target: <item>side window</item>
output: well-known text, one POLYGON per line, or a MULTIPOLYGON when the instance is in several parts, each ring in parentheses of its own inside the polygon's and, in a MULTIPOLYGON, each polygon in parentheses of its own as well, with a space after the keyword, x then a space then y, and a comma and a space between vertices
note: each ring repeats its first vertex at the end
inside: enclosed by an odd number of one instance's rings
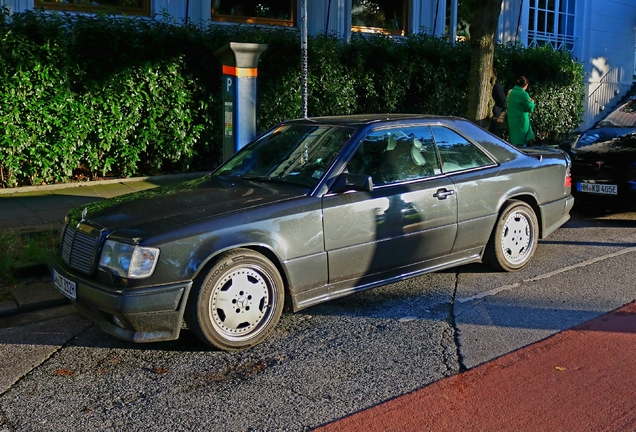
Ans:
POLYGON ((406 27, 408 12, 408 4, 406 0, 352 0, 351 6, 352 24, 352 31, 354 32, 388 34, 406 36, 406 27))
POLYGON ((404 181, 415 180, 435 175, 441 174, 441 171, 432 135, 429 127, 414 127, 408 128, 385 129, 373 132, 366 136, 349 162, 347 168, 349 173, 371 175, 375 185, 393 184, 404 181))
POLYGON ((293 26, 295 19, 295 8, 296 2, 293 0, 248 0, 213 0, 211 6, 211 21, 231 22, 251 24, 261 24, 285 26, 293 26))
POLYGON ((432 126, 431 128, 440 154, 442 165, 442 169, 444 173, 459 171, 493 164, 492 160, 488 157, 477 147, 455 132, 442 126, 432 126))

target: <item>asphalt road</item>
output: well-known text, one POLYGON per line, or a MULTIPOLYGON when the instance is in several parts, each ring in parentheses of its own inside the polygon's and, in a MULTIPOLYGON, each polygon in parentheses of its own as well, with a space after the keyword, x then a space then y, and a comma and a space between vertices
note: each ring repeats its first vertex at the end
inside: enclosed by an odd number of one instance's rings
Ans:
POLYGON ((625 212, 592 218, 574 215, 573 219, 547 239, 542 241, 531 265, 519 273, 496 273, 478 264, 431 274, 346 297, 293 314, 285 314, 270 340, 248 351, 228 353, 207 349, 185 330, 178 341, 143 345, 127 344, 106 335, 74 315, 0 331, 0 357, 12 365, 2 370, 0 386, 0 431, 147 430, 302 431, 314 428, 404 394, 547 337, 636 300, 633 268, 636 259, 636 212, 625 212))

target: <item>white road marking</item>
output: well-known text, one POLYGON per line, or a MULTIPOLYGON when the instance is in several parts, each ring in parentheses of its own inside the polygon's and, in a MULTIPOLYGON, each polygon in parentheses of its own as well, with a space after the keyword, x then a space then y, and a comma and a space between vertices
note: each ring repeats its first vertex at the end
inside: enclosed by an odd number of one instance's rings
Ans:
POLYGON ((549 278, 564 272, 583 267, 608 259, 629 253, 636 252, 636 247, 630 247, 617 252, 597 257, 569 266, 550 272, 528 279, 524 280, 520 283, 516 283, 495 288, 469 297, 459 299, 455 300, 460 303, 464 303, 484 298, 489 296, 493 296, 501 292, 511 290, 517 288, 523 284, 521 283, 533 282, 549 278))

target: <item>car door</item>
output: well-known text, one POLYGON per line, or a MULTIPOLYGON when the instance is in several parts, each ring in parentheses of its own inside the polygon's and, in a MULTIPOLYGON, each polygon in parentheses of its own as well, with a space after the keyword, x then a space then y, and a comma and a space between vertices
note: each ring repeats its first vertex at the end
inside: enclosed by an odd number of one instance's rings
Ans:
POLYGON ((457 203, 453 183, 442 175, 438 154, 428 125, 377 130, 367 135, 362 141, 347 165, 348 173, 370 175, 375 186, 371 192, 356 192, 324 195, 323 203, 325 246, 328 255, 329 283, 349 282, 346 286, 355 286, 362 277, 381 278, 381 273, 395 271, 406 274, 420 263, 450 253, 456 237, 457 203))
POLYGON ((495 162, 477 146, 455 131, 440 125, 432 125, 431 129, 440 155, 442 170, 454 184, 458 204, 457 219, 457 237, 452 252, 456 253, 482 247, 487 243, 498 215, 498 206, 501 200, 501 184, 506 182, 507 178, 501 175, 495 162))

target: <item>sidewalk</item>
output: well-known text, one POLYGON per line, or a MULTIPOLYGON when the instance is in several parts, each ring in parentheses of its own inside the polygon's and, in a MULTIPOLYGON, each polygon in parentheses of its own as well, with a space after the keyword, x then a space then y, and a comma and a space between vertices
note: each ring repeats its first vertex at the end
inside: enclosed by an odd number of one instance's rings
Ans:
POLYGON ((31 186, 7 189, 0 189, 0 229, 10 228, 25 232, 33 232, 61 228, 66 214, 70 209, 92 202, 154 187, 174 184, 201 176, 206 173, 188 173, 182 174, 109 180, 38 186, 31 186))
MULTIPOLYGON (((133 192, 177 183, 199 177, 205 174, 200 172, 173 175, 157 176, 40 186, 32 186, 9 189, 0 189, 0 229, 10 229, 25 233, 62 229, 65 215, 70 209, 93 202, 133 192)), ((66 314, 74 311, 68 308, 68 301, 53 285, 48 274, 48 270, 42 266, 33 268, 24 270, 32 273, 24 285, 12 291, 13 300, 0 302, 0 328, 41 319, 43 309, 59 308, 66 314)))

